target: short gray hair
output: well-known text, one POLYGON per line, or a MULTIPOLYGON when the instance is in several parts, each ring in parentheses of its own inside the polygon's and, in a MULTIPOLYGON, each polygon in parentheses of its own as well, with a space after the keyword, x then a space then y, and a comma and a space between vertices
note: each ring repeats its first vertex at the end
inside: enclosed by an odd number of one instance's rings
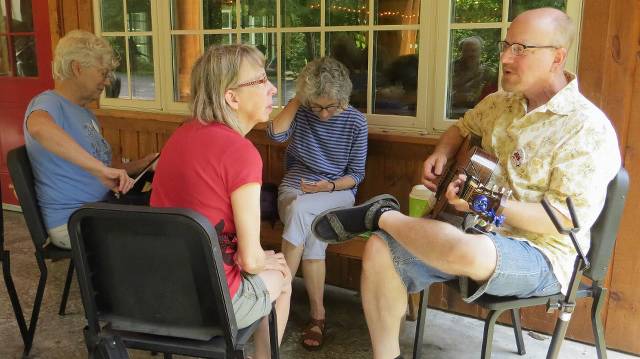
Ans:
POLYGON ((241 66, 244 61, 249 61, 264 68, 265 59, 263 53, 253 46, 242 44, 212 46, 195 62, 191 74, 191 98, 190 105, 194 118, 206 123, 222 123, 241 133, 241 128, 235 110, 228 105, 225 99, 225 92, 237 85, 241 66))
POLYGON ((298 76, 296 90, 298 96, 303 105, 309 106, 311 101, 318 98, 323 97, 337 101, 342 108, 348 105, 352 89, 352 83, 349 77, 349 70, 340 62, 330 57, 323 57, 309 62, 304 68, 298 76))
POLYGON ((576 34, 576 29, 573 21, 566 13, 562 12, 558 12, 557 15, 552 17, 552 20, 555 26, 555 45, 569 50, 574 42, 576 34))
POLYGON ((73 77, 72 62, 77 62, 84 67, 104 67, 111 71, 117 67, 119 62, 117 57, 114 55, 112 47, 107 40, 92 33, 81 30, 73 30, 59 40, 55 50, 53 65, 53 75, 55 79, 62 80, 68 79, 73 77))

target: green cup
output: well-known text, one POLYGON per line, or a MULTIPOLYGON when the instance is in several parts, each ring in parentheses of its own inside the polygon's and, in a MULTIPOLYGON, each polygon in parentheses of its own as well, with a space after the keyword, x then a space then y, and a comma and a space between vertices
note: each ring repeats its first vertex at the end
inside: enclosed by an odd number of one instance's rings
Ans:
POLYGON ((409 216, 418 218, 423 217, 430 212, 433 207, 435 203, 435 194, 423 185, 415 185, 410 193, 409 198, 409 216))

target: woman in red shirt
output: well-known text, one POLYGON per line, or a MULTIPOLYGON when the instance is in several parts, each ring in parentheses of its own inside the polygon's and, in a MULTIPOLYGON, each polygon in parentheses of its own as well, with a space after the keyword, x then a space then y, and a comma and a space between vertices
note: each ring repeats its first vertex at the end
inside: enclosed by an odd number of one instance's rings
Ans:
MULTIPOLYGON (((164 146, 155 174, 151 202, 151 206, 191 208, 206 216, 214 226, 223 222, 224 226, 219 237, 224 259, 224 267, 238 327, 243 328, 269 313, 274 300, 278 321, 278 334, 281 341, 288 317, 291 292, 291 275, 282 254, 263 250, 260 244, 260 190, 262 179, 262 160, 256 148, 245 136, 257 123, 266 122, 272 109, 272 98, 278 91, 267 78, 264 67, 264 55, 255 48, 247 45, 211 46, 195 64, 191 76, 191 106, 193 118, 177 129, 164 146)), ((269 357, 268 325, 265 317, 255 336, 257 358, 269 357)))

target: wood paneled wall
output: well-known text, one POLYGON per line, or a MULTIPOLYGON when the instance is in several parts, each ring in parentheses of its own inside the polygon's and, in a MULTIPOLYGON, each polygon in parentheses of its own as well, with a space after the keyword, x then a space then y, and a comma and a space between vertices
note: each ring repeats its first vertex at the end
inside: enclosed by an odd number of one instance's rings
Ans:
MULTIPOLYGON (((607 343, 610 348, 640 354, 640 288, 634 282, 640 275, 640 241, 636 240, 634 219, 640 217, 640 186, 635 178, 640 178, 640 161, 638 157, 638 147, 640 141, 640 4, 637 0, 585 0, 579 63, 580 87, 584 94, 600 107, 613 122, 618 134, 625 165, 631 176, 632 184, 610 272, 609 286, 611 295, 604 311, 607 343)), ((433 147, 428 144, 411 143, 392 137, 370 136, 366 179, 359 192, 359 200, 381 193, 392 193, 400 199, 405 209, 409 190, 413 184, 418 183, 421 164, 433 147)), ((169 135, 179 124, 179 117, 153 114, 131 115, 98 111, 105 135, 113 147, 116 162, 123 157, 133 159, 160 149, 169 135)), ((93 17, 90 0, 50 0, 53 47, 61 35, 75 28, 91 30, 93 17)), ((364 243, 356 242, 350 245, 332 246, 328 258, 328 282, 349 288, 358 289, 361 263, 357 259, 364 243)), ((264 161, 264 181, 278 182, 283 173, 283 146, 269 142, 261 131, 254 131, 249 136, 259 149, 264 161)), ((463 303, 455 292, 440 285, 431 288, 429 305, 474 316, 485 316, 479 307, 463 303)), ((588 342, 593 342, 587 301, 581 301, 571 321, 567 337, 588 342)), ((555 323, 555 314, 549 315, 541 308, 523 311, 523 327, 550 333, 555 323)), ((266 244, 277 247, 281 228, 262 226, 266 244)))

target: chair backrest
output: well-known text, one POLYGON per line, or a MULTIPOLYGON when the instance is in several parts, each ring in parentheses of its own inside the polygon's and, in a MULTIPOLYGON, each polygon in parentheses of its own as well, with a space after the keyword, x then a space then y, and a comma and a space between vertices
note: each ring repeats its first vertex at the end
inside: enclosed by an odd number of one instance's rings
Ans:
POLYGON ((21 146, 9 151, 7 158, 9 172, 23 212, 24 217, 32 239, 37 250, 42 249, 48 237, 43 218, 38 204, 34 178, 29 158, 25 146, 21 146))
POLYGON ((99 333, 99 321, 110 322, 112 328, 125 331, 203 340, 222 335, 230 347, 235 346, 238 331, 222 263, 222 256, 216 233, 207 219, 194 211, 183 209, 159 208, 101 203, 92 203, 84 206, 73 213, 69 221, 69 229, 74 263, 78 272, 78 280, 90 332, 99 333))
POLYGON ((628 190, 629 182, 629 178, 625 169, 621 168, 615 178, 609 183, 605 203, 599 217, 591 228, 591 243, 590 250, 588 254, 591 264, 590 268, 584 272, 584 275, 590 278, 594 281, 603 281, 607 272, 617 235, 628 190))

